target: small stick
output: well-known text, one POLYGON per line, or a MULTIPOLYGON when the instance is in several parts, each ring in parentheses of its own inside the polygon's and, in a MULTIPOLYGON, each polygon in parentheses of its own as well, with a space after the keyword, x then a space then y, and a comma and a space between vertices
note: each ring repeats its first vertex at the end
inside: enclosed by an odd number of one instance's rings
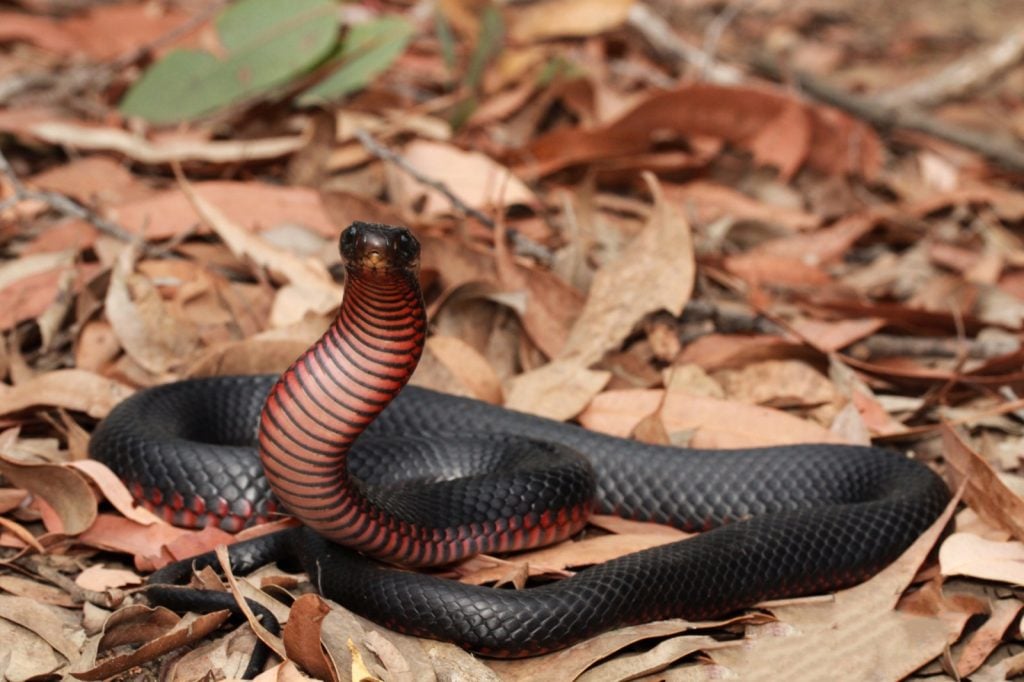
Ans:
MULTIPOLYGON (((496 227, 495 221, 482 212, 468 205, 443 182, 429 177, 417 169, 404 158, 381 143, 363 129, 357 129, 353 136, 372 154, 382 160, 391 162, 418 182, 439 192, 459 211, 474 218, 492 230, 496 227)), ((520 254, 530 256, 544 263, 550 262, 552 256, 549 250, 513 229, 507 229, 509 239, 520 254)))
MULTIPOLYGON (((844 110, 880 128, 901 128, 921 132, 973 151, 1014 172, 1024 172, 1024 146, 1008 136, 992 135, 946 123, 919 110, 909 107, 890 107, 873 98, 855 94, 803 72, 792 72, 792 76, 799 88, 811 97, 844 110)), ((783 70, 768 57, 755 58, 755 66, 775 79, 782 79, 783 70)))
POLYGON ((4 154, 0 149, 0 172, 8 179, 14 194, 0 203, 0 212, 25 200, 34 200, 42 202, 62 215, 87 221, 102 232, 125 242, 132 242, 137 238, 120 225, 101 216, 93 210, 59 193, 43 190, 34 190, 27 188, 17 175, 4 154))

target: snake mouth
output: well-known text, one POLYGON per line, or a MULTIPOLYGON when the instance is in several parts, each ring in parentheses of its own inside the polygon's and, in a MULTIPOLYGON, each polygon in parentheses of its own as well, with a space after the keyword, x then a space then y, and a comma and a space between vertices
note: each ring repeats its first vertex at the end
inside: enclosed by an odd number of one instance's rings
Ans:
POLYGON ((379 274, 391 275, 398 271, 414 273, 418 270, 420 247, 418 241, 407 228, 360 222, 354 222, 344 230, 340 238, 339 247, 344 265, 350 271, 358 272, 364 275, 379 274))

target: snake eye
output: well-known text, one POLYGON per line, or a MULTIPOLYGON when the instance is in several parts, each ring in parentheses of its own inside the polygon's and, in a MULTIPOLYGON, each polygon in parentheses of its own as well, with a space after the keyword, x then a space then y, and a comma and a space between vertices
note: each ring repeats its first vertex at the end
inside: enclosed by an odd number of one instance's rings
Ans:
POLYGON ((351 255, 356 246, 358 239, 359 228, 355 225, 351 225, 342 232, 339 245, 340 250, 343 255, 351 255))

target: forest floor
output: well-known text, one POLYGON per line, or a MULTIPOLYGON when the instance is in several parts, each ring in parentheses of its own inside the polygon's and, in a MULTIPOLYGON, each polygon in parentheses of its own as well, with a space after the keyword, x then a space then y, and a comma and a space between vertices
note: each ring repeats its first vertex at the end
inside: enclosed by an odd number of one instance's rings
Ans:
MULTIPOLYGON (((399 635, 318 600, 302 577, 267 568, 229 588, 262 601, 287 623, 283 640, 260 633, 280 655, 259 679, 686 680, 717 678, 790 680, 1007 679, 1024 675, 1024 348, 1024 4, 1016 0, 903 2, 883 0, 670 0, 400 1, 6 0, 0 8, 0 679, 231 679, 242 673, 256 636, 249 625, 148 607, 139 589, 148 571, 234 540, 226 531, 178 529, 133 501, 123 482, 87 455, 90 431, 116 404, 139 389, 188 377, 282 371, 326 329, 341 297, 337 235, 352 220, 407 225, 420 239, 431 332, 414 383, 654 443, 723 448, 815 442, 874 443, 904 452, 937 471, 959 497, 949 510, 956 530, 942 535, 943 518, 892 566, 862 585, 830 595, 772 603, 713 624, 667 621, 617 630, 561 652, 515 662, 476 658, 451 645, 399 635)), ((579 538, 510 557, 478 557, 447 570, 452 578, 480 585, 546 579, 682 536, 674 529, 599 516, 579 538)))

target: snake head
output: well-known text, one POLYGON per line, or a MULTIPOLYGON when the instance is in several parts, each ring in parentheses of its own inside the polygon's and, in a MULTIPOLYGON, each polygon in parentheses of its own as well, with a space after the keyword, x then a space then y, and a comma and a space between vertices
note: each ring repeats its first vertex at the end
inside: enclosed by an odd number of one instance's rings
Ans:
POLYGON ((340 238, 339 247, 343 262, 348 270, 356 270, 362 273, 392 274, 396 271, 415 273, 419 265, 420 244, 407 228, 356 221, 343 231, 340 238))

